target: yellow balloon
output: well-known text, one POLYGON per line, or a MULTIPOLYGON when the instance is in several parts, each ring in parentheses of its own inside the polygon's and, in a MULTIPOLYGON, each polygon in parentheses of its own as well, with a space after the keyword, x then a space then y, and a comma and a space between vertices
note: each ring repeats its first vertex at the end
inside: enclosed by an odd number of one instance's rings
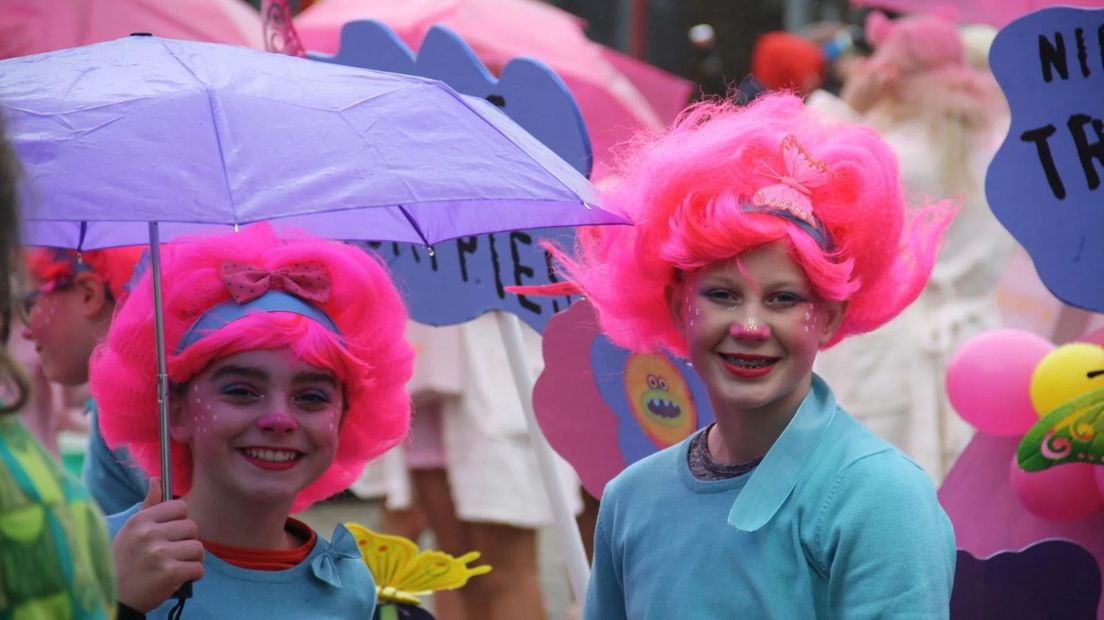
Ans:
POLYGON ((1104 387, 1104 346, 1087 343, 1071 343, 1057 348, 1042 359, 1033 372, 1030 387, 1030 397, 1036 411, 1041 417, 1064 403, 1091 390, 1104 387))

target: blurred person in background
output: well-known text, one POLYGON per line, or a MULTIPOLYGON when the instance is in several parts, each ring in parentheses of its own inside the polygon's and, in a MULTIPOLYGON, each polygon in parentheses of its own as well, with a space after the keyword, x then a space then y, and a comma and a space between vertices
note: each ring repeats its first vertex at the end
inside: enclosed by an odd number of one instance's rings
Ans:
MULTIPOLYGON (((44 378, 73 390, 88 383, 88 368, 93 349, 106 335, 117 306, 121 305, 127 294, 126 285, 131 278, 142 251, 139 247, 98 250, 80 253, 70 250, 39 248, 26 252, 27 267, 31 288, 20 300, 20 313, 24 324, 23 337, 35 345, 44 378)), ((99 432, 95 402, 87 398, 83 408, 88 412, 89 436, 82 474, 94 498, 107 515, 127 508, 145 497, 147 485, 144 474, 130 463, 125 449, 113 452, 107 449, 99 432)))
MULTIPOLYGON (((74 438, 79 436, 83 439, 89 433, 89 423, 84 411, 88 395, 86 386, 64 386, 50 381, 43 372, 35 344, 22 336, 23 324, 14 320, 7 341, 7 352, 26 373, 30 386, 27 402, 19 413, 26 427, 51 454, 60 458, 80 455, 71 451, 71 442, 66 441, 66 449, 61 448, 63 434, 70 433, 74 438)), ((18 290, 24 285, 14 287, 18 290)))
POLYGON ((740 84, 738 100, 741 104, 746 104, 762 93, 771 91, 784 90, 793 92, 803 98, 824 84, 827 67, 824 49, 809 39, 799 35, 779 31, 766 33, 758 38, 753 51, 751 75, 740 84))
MULTIPOLYGON (((14 414, 26 403, 30 385, 5 349, 0 349, 0 476, 0 618, 98 619, 115 617, 115 583, 110 544, 103 518, 86 489, 49 454, 14 414)), ((16 160, 0 126, 0 266, 4 271, 0 283, 0 342, 6 342, 11 328, 13 300, 12 292, 20 227, 16 199, 16 160)))
MULTIPOLYGON (((552 511, 525 424, 521 401, 509 382, 511 372, 496 321, 488 314, 462 324, 435 328, 411 322, 406 332, 417 353, 414 378, 408 386, 415 405, 409 440, 383 457, 388 499, 382 530, 415 539, 426 526, 434 533, 438 549, 457 556, 475 549, 494 570, 453 593, 434 597, 436 615, 443 620, 491 620, 521 618, 536 620, 546 617, 538 563, 538 529, 552 525, 552 511)), ((581 508, 577 480, 569 464, 557 457, 558 474, 564 487, 570 489, 571 510, 578 515, 581 508)), ((543 366, 540 336, 526 327, 523 331, 532 376, 538 376, 543 366)))
POLYGON ((818 358, 817 371, 836 388, 839 401, 872 429, 899 446, 940 482, 973 433, 953 411, 945 396, 944 375, 950 356, 966 339, 1000 324, 995 291, 1015 244, 990 211, 984 197, 984 173, 1008 125, 1008 108, 993 75, 967 64, 967 48, 954 22, 934 15, 906 16, 895 22, 876 12, 867 18, 865 33, 874 48, 873 56, 856 64, 843 88, 841 101, 820 90, 809 99, 810 106, 874 126, 895 150, 901 162, 902 180, 907 196, 956 196, 962 209, 950 229, 930 282, 914 306, 880 331, 851 339, 818 358))

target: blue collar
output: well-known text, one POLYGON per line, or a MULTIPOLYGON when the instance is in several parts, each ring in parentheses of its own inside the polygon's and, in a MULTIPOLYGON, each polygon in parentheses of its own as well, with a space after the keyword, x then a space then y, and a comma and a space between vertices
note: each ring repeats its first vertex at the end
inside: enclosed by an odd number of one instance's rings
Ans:
POLYGON ((783 432, 754 471, 734 502, 728 517, 729 524, 744 532, 754 532, 766 525, 777 513, 793 490, 802 471, 806 467, 838 410, 833 394, 824 381, 814 374, 810 391, 783 432))

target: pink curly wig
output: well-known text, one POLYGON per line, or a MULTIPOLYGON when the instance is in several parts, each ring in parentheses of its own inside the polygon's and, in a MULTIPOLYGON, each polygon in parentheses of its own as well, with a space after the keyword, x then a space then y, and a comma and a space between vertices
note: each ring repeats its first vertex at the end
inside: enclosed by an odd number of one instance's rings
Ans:
POLYGON ((802 267, 821 298, 848 302, 840 328, 828 347, 847 336, 872 330, 893 318, 919 295, 929 278, 940 238, 955 215, 955 207, 945 201, 911 211, 905 206, 895 155, 871 128, 833 124, 806 109, 798 98, 784 93, 762 96, 745 109, 726 102, 704 102, 688 108, 666 134, 640 144, 626 162, 623 179, 606 196, 606 205, 629 216, 635 227, 597 227, 581 231, 575 258, 557 252, 567 277, 580 287, 598 310, 604 331, 619 345, 641 353, 664 348, 684 357, 688 348, 669 311, 668 296, 679 275, 775 241, 786 241, 791 258, 802 267), (745 212, 743 208, 756 191, 773 181, 762 173, 765 168, 782 169, 781 142, 791 134, 818 160, 826 164, 830 172, 827 184, 811 189, 811 206, 834 240, 834 251, 828 254, 803 228, 774 214, 745 212))
POLYGON ((889 88, 899 106, 915 108, 935 117, 953 116, 972 126, 987 126, 1000 117, 1006 105, 998 84, 990 73, 977 70, 967 63, 967 50, 962 35, 954 22, 938 15, 914 15, 891 21, 881 13, 874 12, 868 16, 865 26, 867 37, 876 48, 870 58, 856 67, 856 74, 873 71, 888 72, 892 77, 889 88))
POLYGON ((124 286, 130 279, 143 251, 143 247, 135 246, 80 252, 70 250, 61 250, 45 248, 35 248, 27 250, 25 258, 26 267, 29 274, 40 281, 47 282, 74 276, 78 261, 83 263, 108 285, 109 289, 116 300, 124 299, 126 293, 124 286))
MULTIPOLYGON (((333 371, 344 389, 346 408, 341 424, 339 447, 329 470, 296 496, 292 510, 298 511, 351 485, 368 461, 397 444, 408 432, 411 403, 405 386, 412 374, 413 350, 405 339, 406 310, 383 262, 354 246, 286 232, 277 233, 268 224, 258 224, 234 233, 175 241, 162 250, 164 321, 169 379, 178 389, 214 361, 243 351, 288 347, 305 362, 333 371), (301 263, 322 263, 331 276, 329 301, 319 305, 338 326, 340 337, 313 319, 292 313, 262 312, 251 314, 197 340, 177 354, 177 346, 185 332, 205 311, 231 298, 218 272, 226 261, 239 261, 262 269, 275 269, 301 263)), ((157 400, 152 283, 146 273, 115 318, 105 341, 95 350, 90 369, 91 391, 98 403, 103 434, 108 446, 126 445, 138 465, 153 476, 159 471, 157 400)), ((192 455, 185 444, 173 443, 171 450, 174 494, 185 495, 191 487, 192 455)))

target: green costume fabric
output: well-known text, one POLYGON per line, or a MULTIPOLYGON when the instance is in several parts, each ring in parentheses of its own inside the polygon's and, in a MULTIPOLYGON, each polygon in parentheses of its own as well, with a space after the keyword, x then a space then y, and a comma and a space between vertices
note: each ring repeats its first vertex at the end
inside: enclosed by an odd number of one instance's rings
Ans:
POLYGON ((46 452, 15 416, 0 416, 0 620, 74 620, 115 618, 115 582, 112 568, 111 547, 104 520, 86 489, 46 452))

